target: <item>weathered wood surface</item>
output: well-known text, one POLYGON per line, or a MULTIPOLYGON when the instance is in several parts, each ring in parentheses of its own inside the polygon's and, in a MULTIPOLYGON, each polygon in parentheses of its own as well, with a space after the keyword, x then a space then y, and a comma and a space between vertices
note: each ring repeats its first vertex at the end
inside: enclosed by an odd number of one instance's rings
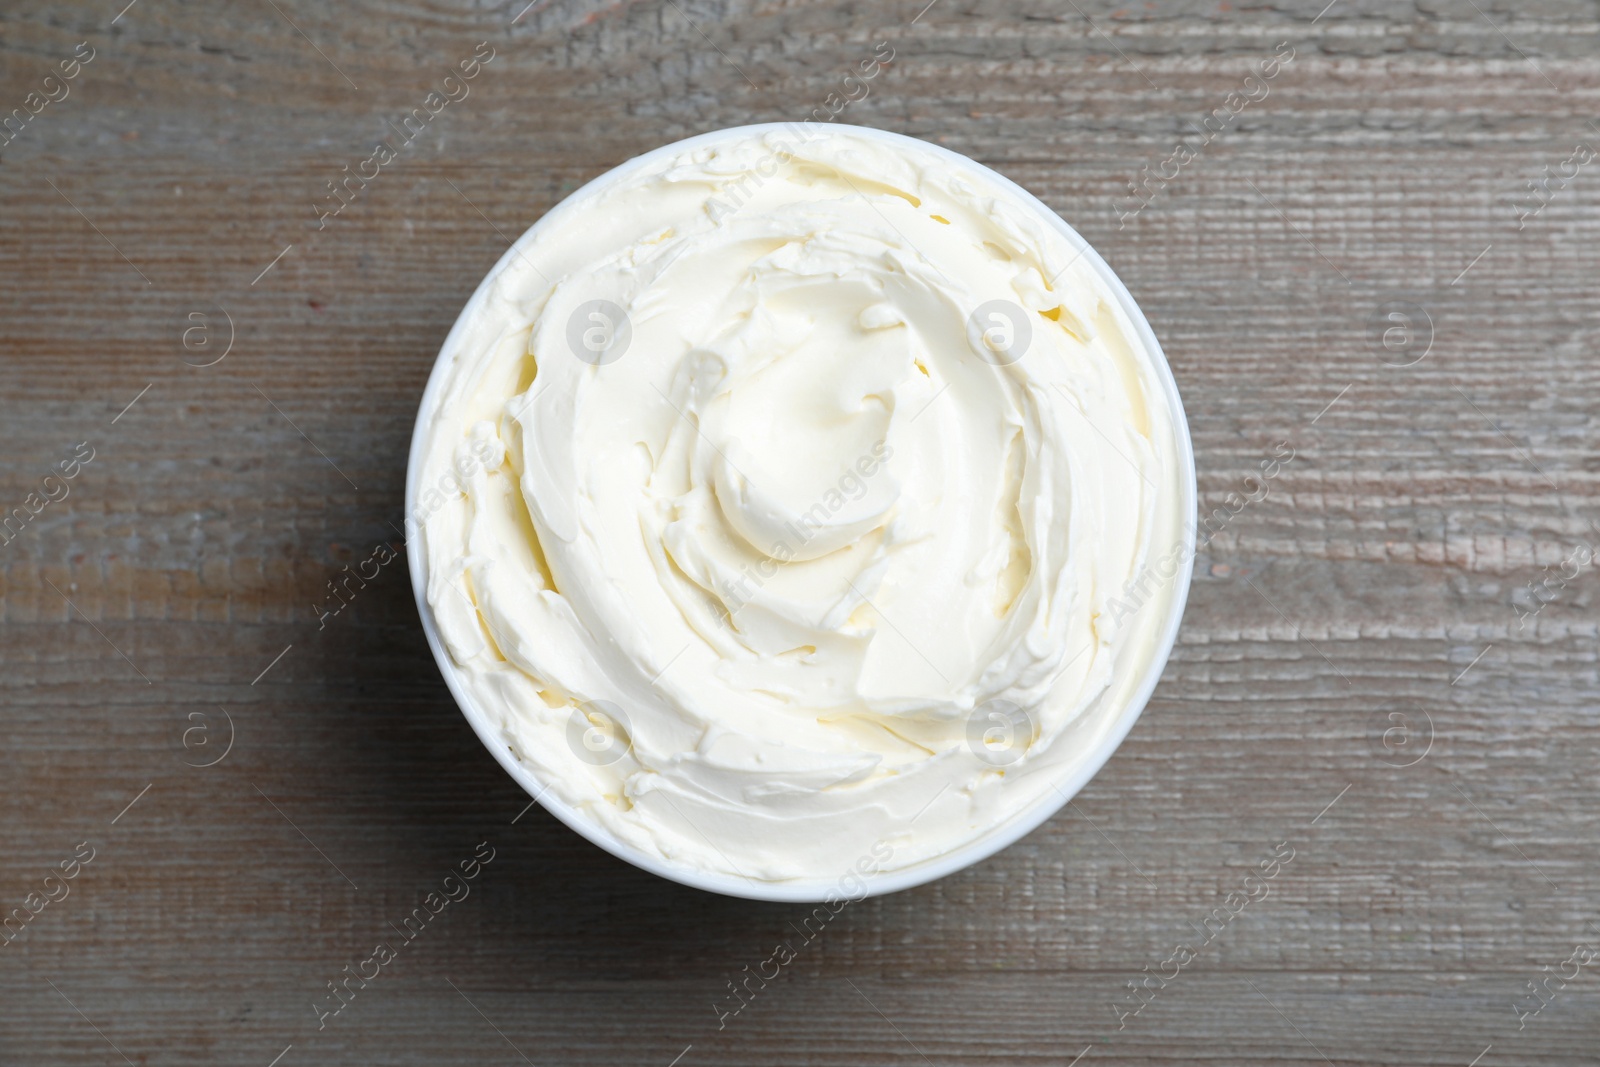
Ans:
POLYGON ((0 509, 16 508, 81 441, 96 451, 69 488, 1 551, 0 912, 17 907, 83 841, 96 856, 0 955, 0 1064, 657 1064, 1262 1064, 1594 1064, 1600 1057, 1600 967, 1590 965, 1519 1031, 1527 985, 1600 936, 1596 582, 1587 569, 1523 626, 1513 596, 1595 534, 1600 165, 1588 165, 1519 230, 1516 206, 1532 179, 1600 139, 1596 7, 1573 0, 1339 0, 1254 5, 952 0, 881 3, 540 2, 409 0, 83 3, 9 2, 0 9, 0 115, 10 114, 81 41, 96 55, 0 155, 0 509), (319 632, 313 609, 333 573, 396 535, 411 417, 438 346, 466 297, 512 236, 583 181, 656 144, 721 126, 806 116, 882 40, 897 58, 840 117, 937 141, 996 167, 1036 192, 1103 250, 1153 320, 1188 404, 1208 512, 1281 440, 1297 450, 1266 499, 1233 516, 1200 558, 1181 641, 1152 705, 1115 758, 1068 809, 1003 855, 935 885, 849 907, 742 1013, 717 1030, 725 975, 764 959, 803 909, 718 899, 634 871, 532 810, 463 725, 428 655, 400 564, 319 632), (319 234, 311 205, 483 40, 497 57, 364 194, 319 234), (474 885, 320 1033, 314 1003, 482 840, 497 851, 474 885), (1145 164, 1154 168, 1284 40, 1296 58, 1134 218, 1121 227, 1111 203, 1145 164), (1281 840, 1296 859, 1122 1030, 1127 981, 1164 961, 1281 840), (1369 318, 1390 299, 1425 306, 1434 325, 1426 359, 1389 367, 1369 340, 1369 318), (191 310, 210 314, 211 348, 181 346, 191 310), (1409 748, 1383 748, 1390 711, 1417 723, 1409 748))

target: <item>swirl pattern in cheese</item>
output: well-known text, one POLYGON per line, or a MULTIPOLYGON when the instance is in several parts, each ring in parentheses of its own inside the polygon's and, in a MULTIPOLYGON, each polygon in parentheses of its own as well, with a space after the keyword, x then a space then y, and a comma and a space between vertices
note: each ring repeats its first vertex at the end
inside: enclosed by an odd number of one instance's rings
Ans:
POLYGON ((766 882, 830 878, 881 839, 894 849, 888 868, 916 865, 983 838, 1043 803, 1107 730, 1158 652, 1161 595, 1132 612, 1117 600, 1152 558, 1180 540, 1178 443, 1156 360, 1080 250, 1005 186, 929 147, 840 127, 743 131, 651 164, 623 168, 557 210, 519 242, 440 370, 439 404, 424 424, 423 486, 467 453, 494 457, 429 507, 422 531, 428 599, 461 678, 517 757, 595 832, 680 867, 766 882))

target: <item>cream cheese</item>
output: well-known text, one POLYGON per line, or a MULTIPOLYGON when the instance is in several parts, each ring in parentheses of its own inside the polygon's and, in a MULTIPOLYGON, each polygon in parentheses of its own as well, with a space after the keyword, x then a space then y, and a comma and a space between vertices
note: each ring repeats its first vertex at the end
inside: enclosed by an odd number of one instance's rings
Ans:
POLYGON ((1182 538, 1179 442, 1157 364, 1103 278, 1068 238, 1005 184, 930 147, 837 126, 749 130, 617 172, 572 198, 521 240, 444 359, 434 409, 424 414, 419 485, 436 486, 417 508, 428 601, 461 683, 516 757, 593 832, 677 867, 763 882, 831 877, 881 840, 893 847, 886 871, 926 862, 991 834, 1044 803, 1089 758, 1158 656, 1168 594, 1144 598, 1138 612, 1117 610, 1117 598, 1182 538), (452 480, 462 455, 491 457, 452 480))

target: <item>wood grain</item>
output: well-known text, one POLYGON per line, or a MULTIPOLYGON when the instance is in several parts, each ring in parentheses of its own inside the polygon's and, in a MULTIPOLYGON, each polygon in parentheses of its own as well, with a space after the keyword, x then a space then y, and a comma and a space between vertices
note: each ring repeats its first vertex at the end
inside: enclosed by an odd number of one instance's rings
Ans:
POLYGON ((1 913, 10 913, 83 841, 96 856, 0 955, 0 1064, 953 1064, 1595 1064, 1600 985, 1588 970, 1519 1030, 1526 984, 1600 936, 1596 576, 1585 571, 1524 625, 1515 595, 1597 533, 1600 169, 1585 168, 1520 230, 1516 206, 1541 170, 1600 140, 1600 15, 1578 0, 1102 5, 1009 0, 767 2, 419 0, 11 3, 0 11, 0 117, 85 41, 96 57, 0 154, 0 511, 10 512, 82 441, 96 457, 0 554, 1 913), (897 58, 840 119, 905 132, 974 156, 1034 191, 1103 251, 1151 318, 1186 398, 1207 515, 1283 440, 1296 450, 1267 498, 1230 518, 1199 558, 1181 640, 1152 703, 1124 746, 1070 807, 1002 855, 934 885, 849 906, 739 1015, 717 1028, 727 978, 767 957, 806 909, 721 899, 665 883, 612 859, 528 804, 464 726, 431 660, 399 565, 320 631, 313 607, 334 571, 397 537, 410 421, 444 332, 508 240, 588 179, 657 144, 728 125, 804 117, 881 41, 897 58), (482 41, 496 58, 360 198, 319 233, 313 202, 482 41), (481 841, 496 849, 480 879, 322 1030, 314 1004, 481 841), (1122 1030, 1115 1009, 1280 841, 1296 848, 1293 862, 1122 1030), (1157 165, 1283 41, 1296 57, 1131 221, 1112 208, 1144 166, 1157 165), (1390 367, 1371 342, 1371 317, 1397 299, 1428 310, 1433 343, 1420 363, 1390 367), (212 367, 180 343, 195 310, 233 347, 212 367), (1410 716, 1409 749, 1384 748, 1391 712, 1410 716))

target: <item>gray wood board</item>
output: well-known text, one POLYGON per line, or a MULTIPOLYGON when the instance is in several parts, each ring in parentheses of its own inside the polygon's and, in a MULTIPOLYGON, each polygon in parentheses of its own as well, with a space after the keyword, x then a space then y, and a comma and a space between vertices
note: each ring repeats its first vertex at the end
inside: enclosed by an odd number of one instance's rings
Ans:
POLYGON ((20 1064, 592 1064, 1127 1063, 1496 1065, 1597 1063, 1600 996, 1591 966, 1518 1030, 1527 985, 1599 937, 1595 576, 1585 571, 1524 623, 1513 598, 1596 534, 1595 365, 1600 169, 1584 168, 1518 228, 1530 181, 1600 138, 1596 5, 1558 0, 1306 4, 778 3, 361 0, 338 5, 137 0, 61 5, 12 0, 0 12, 0 117, 86 41, 95 57, 0 153, 0 509, 16 507, 83 441, 96 457, 0 556, 1 913, 16 907, 83 841, 96 857, 0 956, 0 1062, 20 1064), (933 885, 845 908, 740 1015, 717 1024, 728 978, 765 959, 808 909, 722 899, 672 885, 613 860, 528 803, 463 724, 423 642, 403 565, 393 565, 323 630, 313 609, 336 571, 397 536, 410 423, 443 334, 508 240, 586 180, 657 144, 728 125, 805 118, 882 41, 897 57, 839 119, 909 133, 973 156, 1035 191, 1102 251, 1145 309, 1170 358, 1190 415, 1207 515, 1283 440, 1296 450, 1267 497, 1229 517, 1201 554, 1180 641, 1154 700, 1122 748, 1070 807, 996 858, 933 885), (483 40, 497 56, 361 198, 319 232, 312 204, 483 40), (474 885, 321 1031, 318 1000, 482 841, 496 853, 474 885), (1130 179, 1159 165, 1282 41, 1296 57, 1132 218, 1118 220, 1130 179), (1164 964, 1280 841, 1296 858, 1122 1029, 1129 980, 1164 964), (1400 359, 1373 345, 1372 318, 1395 300, 1424 307, 1432 325, 1400 359), (234 345, 220 364, 179 341, 197 311, 220 340, 230 316, 234 345), (225 707, 235 745, 216 767, 197 768, 226 738, 225 707))

